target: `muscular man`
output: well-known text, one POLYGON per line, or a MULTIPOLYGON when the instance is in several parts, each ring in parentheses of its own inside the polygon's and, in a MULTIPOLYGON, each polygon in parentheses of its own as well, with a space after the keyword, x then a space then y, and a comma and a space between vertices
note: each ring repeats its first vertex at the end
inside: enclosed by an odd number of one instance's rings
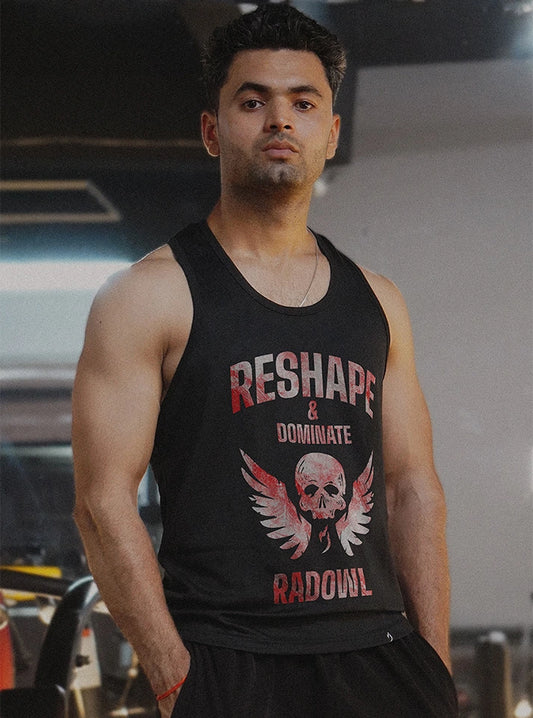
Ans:
POLYGON ((416 374, 408 315, 401 294, 388 279, 358 267, 306 226, 313 185, 337 147, 341 119, 333 112, 333 101, 345 68, 344 54, 335 36, 287 5, 267 5, 214 32, 204 62, 208 107, 200 120, 206 151, 220 160, 221 196, 207 220, 189 228, 106 284, 94 301, 74 389, 73 442, 77 488, 76 516, 92 571, 110 611, 136 651, 158 699, 161 716, 252 718, 324 717, 407 718, 456 715, 455 693, 448 669, 448 577, 443 493, 433 466, 430 421, 416 374), (150 460, 160 488, 163 535, 158 562, 137 511, 137 488, 150 460))

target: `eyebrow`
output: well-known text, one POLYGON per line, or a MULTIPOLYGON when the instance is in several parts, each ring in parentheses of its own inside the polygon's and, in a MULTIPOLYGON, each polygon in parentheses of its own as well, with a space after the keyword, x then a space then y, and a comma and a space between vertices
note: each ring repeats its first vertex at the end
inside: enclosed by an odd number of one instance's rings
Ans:
MULTIPOLYGON (((264 84, 248 81, 241 84, 235 93, 235 97, 244 92, 250 91, 257 92, 261 94, 269 94, 272 89, 264 84)), ((322 99, 322 94, 314 85, 305 84, 289 88, 289 94, 312 94, 322 99)))

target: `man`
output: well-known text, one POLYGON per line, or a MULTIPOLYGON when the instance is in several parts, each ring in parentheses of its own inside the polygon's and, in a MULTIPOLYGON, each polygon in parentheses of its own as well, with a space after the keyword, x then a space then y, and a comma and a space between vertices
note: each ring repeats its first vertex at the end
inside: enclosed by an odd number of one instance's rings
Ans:
POLYGON ((106 285, 97 297, 91 312, 74 390, 73 441, 77 487, 76 517, 94 575, 110 611, 134 647, 157 696, 161 716, 214 717, 455 716, 455 694, 448 668, 448 582, 443 494, 433 466, 430 422, 415 370, 408 315, 398 289, 384 278, 359 268, 306 226, 313 185, 337 147, 340 123, 331 106, 345 67, 342 48, 327 30, 288 6, 268 5, 213 33, 204 62, 208 107, 201 119, 203 141, 209 154, 220 158, 221 197, 206 222, 191 226, 106 285), (159 558, 164 571, 163 589, 159 568, 136 508, 137 488, 150 460, 160 489, 164 532, 159 558))

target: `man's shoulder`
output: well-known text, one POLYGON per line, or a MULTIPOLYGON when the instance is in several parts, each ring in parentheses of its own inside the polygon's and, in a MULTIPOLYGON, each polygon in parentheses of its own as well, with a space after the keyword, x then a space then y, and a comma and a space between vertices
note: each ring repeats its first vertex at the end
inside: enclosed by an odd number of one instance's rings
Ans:
POLYGON ((147 299, 151 297, 156 298, 160 293, 175 292, 180 286, 184 277, 182 269, 176 260, 169 245, 165 244, 152 251, 126 268, 112 276, 102 288, 103 293, 110 292, 129 294, 130 292, 145 295, 147 299))
POLYGON ((381 305, 390 324, 394 324, 401 318, 407 314, 407 308, 402 294, 399 288, 392 280, 385 276, 360 265, 358 265, 381 305))
POLYGON ((365 278, 380 299, 382 295, 391 300, 400 295, 401 297, 400 291, 397 286, 392 280, 385 276, 369 269, 363 265, 358 265, 365 278))
POLYGON ((93 305, 93 312, 104 315, 118 314, 126 321, 140 322, 161 319, 171 315, 176 316, 177 309, 187 307, 190 301, 190 293, 185 276, 168 245, 162 245, 125 269, 111 276, 98 292, 93 305))
POLYGON ((130 274, 132 281, 144 282, 149 284, 158 280, 173 280, 177 276, 182 274, 180 266, 175 257, 169 244, 165 244, 153 250, 131 265, 126 272, 130 274))

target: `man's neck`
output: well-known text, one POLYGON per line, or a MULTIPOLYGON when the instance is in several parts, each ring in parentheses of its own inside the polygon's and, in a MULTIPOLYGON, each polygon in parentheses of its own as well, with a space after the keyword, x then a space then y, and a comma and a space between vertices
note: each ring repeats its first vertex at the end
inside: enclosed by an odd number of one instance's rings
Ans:
POLYGON ((224 193, 208 218, 208 224, 219 241, 230 254, 244 254, 260 256, 290 254, 305 250, 309 240, 307 225, 310 197, 274 199, 263 197, 260 202, 254 203, 244 202, 240 199, 224 193))
POLYGON ((268 197, 260 210, 244 202, 237 206, 224 194, 208 218, 209 227, 233 262, 249 284, 264 297, 284 306, 301 307, 303 302, 310 304, 320 300, 327 292, 330 276, 329 265, 320 252, 316 239, 307 227, 307 215, 310 201, 290 202, 286 196, 268 206, 268 197))

